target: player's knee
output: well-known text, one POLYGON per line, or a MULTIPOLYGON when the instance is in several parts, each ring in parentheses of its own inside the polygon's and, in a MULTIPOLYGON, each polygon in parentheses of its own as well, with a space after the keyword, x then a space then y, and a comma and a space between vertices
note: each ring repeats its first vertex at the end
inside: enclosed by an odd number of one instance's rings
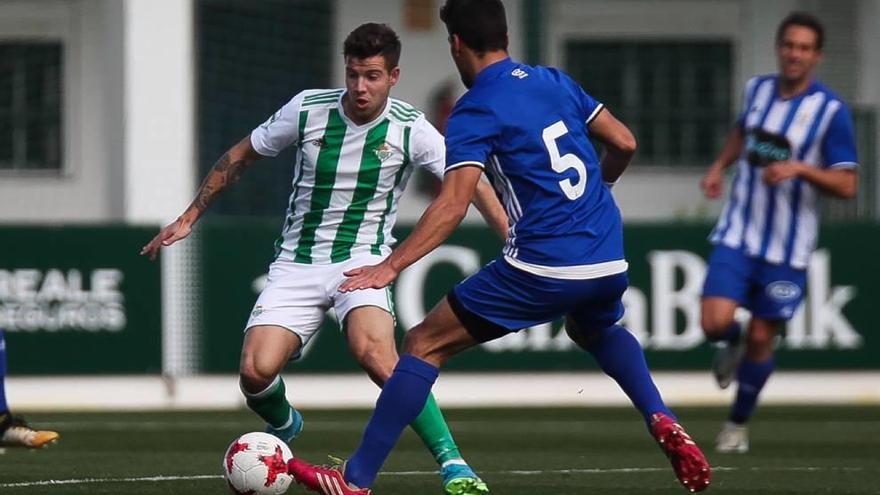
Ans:
POLYGON ((564 328, 568 337, 581 348, 586 351, 589 351, 597 336, 591 334, 583 331, 578 325, 572 317, 566 316, 564 323, 564 328))
POLYGON ((260 360, 254 355, 244 355, 241 360, 239 372, 242 385, 248 392, 256 393, 266 388, 274 379, 280 370, 276 369, 268 363, 260 360))
POLYGON ((586 327, 578 323, 570 316, 566 316, 564 324, 564 328, 569 338, 574 342, 582 349, 588 352, 593 352, 601 343, 605 338, 622 328, 612 322, 594 322, 594 326, 586 327))
POLYGON ((732 316, 724 315, 710 311, 704 311, 701 315, 701 324, 704 334, 708 337, 716 337, 725 333, 729 327, 733 324, 734 320, 732 316))
POLYGON ((757 351, 763 350, 772 349, 775 341, 775 332, 753 328, 748 331, 747 342, 748 347, 757 351))

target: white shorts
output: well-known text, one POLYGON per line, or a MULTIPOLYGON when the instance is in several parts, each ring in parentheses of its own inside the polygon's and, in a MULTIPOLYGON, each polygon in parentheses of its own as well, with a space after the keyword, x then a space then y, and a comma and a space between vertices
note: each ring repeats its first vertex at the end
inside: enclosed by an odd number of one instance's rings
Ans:
POLYGON ((394 315, 390 289, 367 289, 344 293, 338 291, 339 286, 346 280, 345 271, 365 265, 376 265, 386 257, 369 254, 359 254, 341 263, 329 264, 302 264, 278 259, 270 265, 266 287, 261 292, 250 315, 245 330, 255 326, 268 325, 284 327, 300 337, 303 347, 320 328, 329 309, 333 308, 341 327, 347 315, 352 309, 362 306, 376 306, 394 315))

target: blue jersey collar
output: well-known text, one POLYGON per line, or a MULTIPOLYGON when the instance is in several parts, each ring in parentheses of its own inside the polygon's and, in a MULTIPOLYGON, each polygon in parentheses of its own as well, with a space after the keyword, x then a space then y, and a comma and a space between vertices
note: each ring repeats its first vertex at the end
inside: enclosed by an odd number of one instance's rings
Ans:
POLYGON ((802 92, 787 98, 782 97, 779 91, 780 75, 778 75, 773 79, 774 89, 774 97, 781 101, 790 101, 799 99, 812 94, 822 89, 821 88, 818 82, 815 78, 811 79, 810 85, 802 92))
POLYGON ((474 86, 486 80, 496 77, 501 74, 512 69, 518 65, 509 56, 486 67, 477 74, 474 81, 474 86))

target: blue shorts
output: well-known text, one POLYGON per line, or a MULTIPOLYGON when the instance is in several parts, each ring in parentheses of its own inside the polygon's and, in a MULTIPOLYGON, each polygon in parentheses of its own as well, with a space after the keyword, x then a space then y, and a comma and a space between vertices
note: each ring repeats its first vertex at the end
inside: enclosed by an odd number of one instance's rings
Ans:
POLYGON ((566 280, 543 277, 514 268, 500 257, 454 287, 447 297, 452 309, 471 335, 482 343, 519 330, 571 315, 580 331, 586 333, 604 329, 615 324, 625 314, 621 298, 628 285, 627 275, 623 273, 595 279, 579 280, 566 280))
POLYGON ((703 289, 703 297, 721 297, 734 300, 752 312, 753 316, 769 320, 790 320, 803 300, 806 286, 806 270, 799 270, 786 265, 777 265, 769 263, 764 260, 747 256, 742 250, 730 248, 723 245, 717 245, 710 257, 708 271, 703 289))

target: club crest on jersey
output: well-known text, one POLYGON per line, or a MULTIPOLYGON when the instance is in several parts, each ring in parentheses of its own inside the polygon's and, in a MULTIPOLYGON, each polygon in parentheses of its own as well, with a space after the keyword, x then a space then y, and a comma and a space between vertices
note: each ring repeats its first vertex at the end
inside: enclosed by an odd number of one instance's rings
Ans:
POLYGON ((769 284, 766 289, 766 292, 769 297, 779 302, 783 303, 792 301, 798 298, 801 293, 801 289, 794 283, 786 281, 779 281, 769 284))
POLYGON ((383 145, 377 147, 372 150, 373 152, 380 161, 383 162, 392 156, 393 152, 391 148, 385 143, 381 144, 383 145))

